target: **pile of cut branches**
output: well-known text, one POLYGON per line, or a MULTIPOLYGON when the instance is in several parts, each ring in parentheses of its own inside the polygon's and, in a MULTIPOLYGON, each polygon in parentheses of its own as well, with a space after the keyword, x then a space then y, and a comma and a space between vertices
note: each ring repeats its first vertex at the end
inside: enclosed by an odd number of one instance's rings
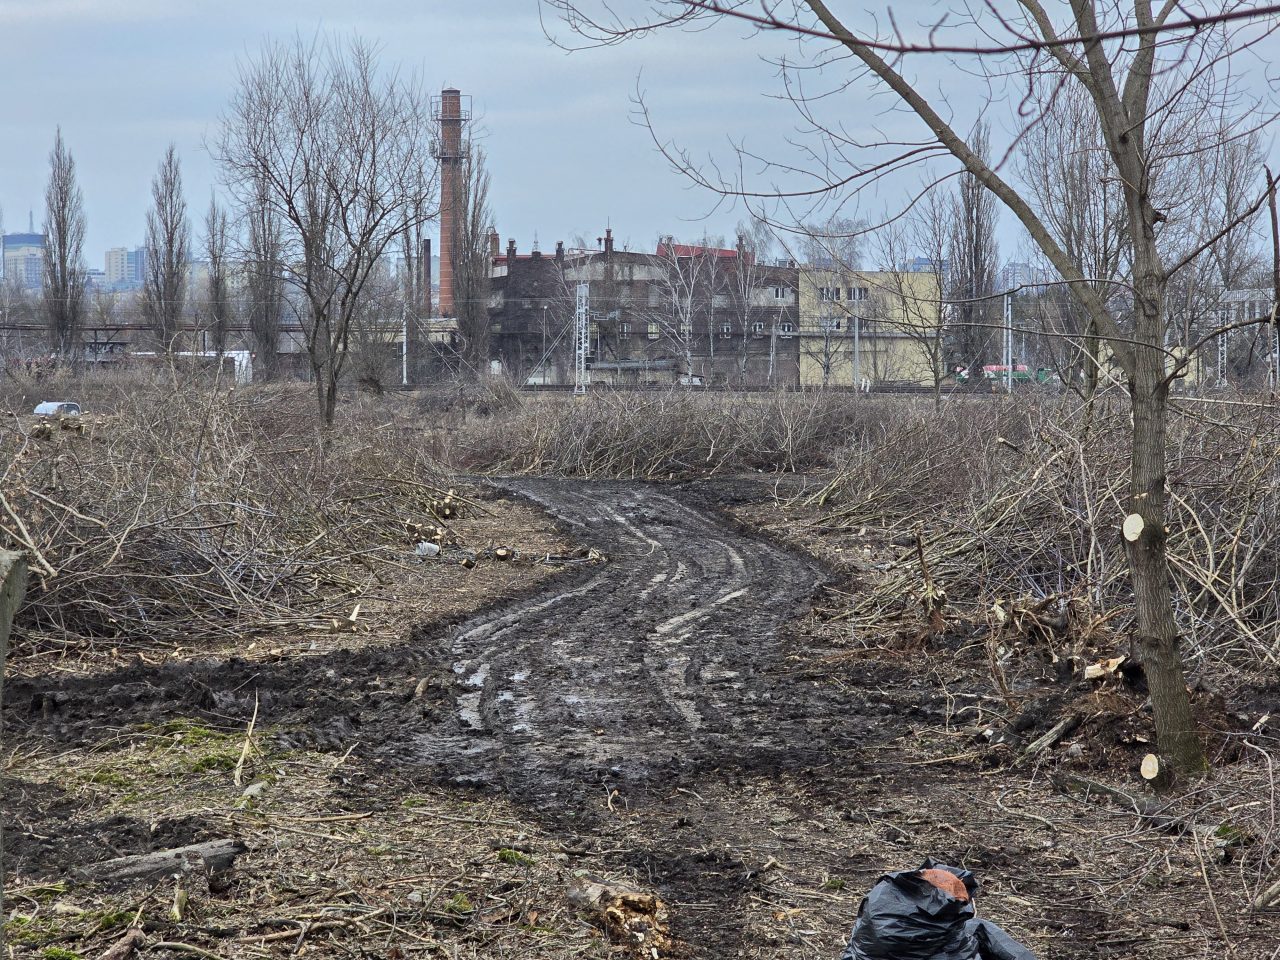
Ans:
POLYGON ((59 422, 15 416, 0 435, 0 543, 26 551, 33 578, 18 626, 31 649, 194 645, 284 631, 342 628, 361 593, 411 556, 410 533, 417 525, 448 531, 438 472, 415 444, 352 409, 322 444, 306 393, 283 391, 167 390, 157 382, 120 397, 109 412, 59 422))
MULTIPOLYGON (((1088 642, 1103 627, 1122 635, 1131 624, 1132 601, 1121 533, 1128 498, 1129 422, 1124 403, 1099 401, 1088 415, 1072 402, 1022 402, 946 408, 942 413, 890 419, 872 441, 847 451, 827 487, 805 499, 824 529, 870 526, 887 530, 902 550, 842 614, 872 629, 927 606, 941 591, 953 617, 1015 633, 1088 642)), ((1169 434, 1169 545, 1180 623, 1191 654, 1209 661, 1262 665, 1280 663, 1280 424, 1273 406, 1246 400, 1212 408, 1187 400, 1178 403, 1169 434)))
POLYGON ((533 474, 603 479, 654 479, 705 477, 746 470, 795 472, 826 463, 830 455, 880 418, 872 411, 878 403, 843 393, 701 393, 680 389, 650 393, 600 391, 581 398, 538 398, 488 419, 471 421, 462 429, 455 456, 464 467, 504 474, 533 474))

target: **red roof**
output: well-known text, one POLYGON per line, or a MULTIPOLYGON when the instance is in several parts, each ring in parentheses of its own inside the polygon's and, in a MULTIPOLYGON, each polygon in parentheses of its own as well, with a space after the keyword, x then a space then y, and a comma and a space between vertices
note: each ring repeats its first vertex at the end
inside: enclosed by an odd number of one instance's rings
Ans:
MULTIPOLYGON (((709 256, 726 259, 736 259, 738 255, 738 250, 730 248, 712 248, 695 245, 672 243, 673 244, 659 243, 656 254, 660 257, 690 258, 698 256, 709 256)), ((747 253, 744 258, 747 263, 751 263, 754 259, 751 253, 747 253)))

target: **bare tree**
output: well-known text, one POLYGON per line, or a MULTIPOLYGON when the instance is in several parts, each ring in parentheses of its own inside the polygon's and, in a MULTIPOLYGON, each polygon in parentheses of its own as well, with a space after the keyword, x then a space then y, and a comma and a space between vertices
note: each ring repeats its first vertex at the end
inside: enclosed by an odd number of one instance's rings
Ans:
POLYGON ((388 275, 382 275, 371 281, 352 321, 351 342, 351 372, 362 391, 381 396, 390 382, 399 382, 401 359, 398 355, 404 317, 403 288, 388 275))
MULTIPOLYGON (((1020 176, 1032 206, 1056 238, 1079 274, 1088 277, 1093 294, 1114 314, 1122 313, 1123 279, 1127 274, 1128 224, 1123 187, 1110 170, 1111 160, 1088 92, 1076 83, 1059 91, 1044 114, 1044 121, 1029 128, 1019 163, 1020 176)), ((1040 318, 1052 344, 1056 344, 1055 359, 1064 382, 1090 399, 1097 387, 1102 366, 1101 341, 1090 312, 1068 291, 1058 288, 1038 303, 1047 309, 1040 318)))
POLYGON ((146 215, 146 263, 141 302, 144 315, 160 347, 168 353, 175 349, 180 322, 185 304, 190 243, 190 231, 182 185, 180 165, 175 146, 170 144, 152 183, 153 206, 146 215))
POLYGON ((403 291, 405 351, 404 372, 408 383, 417 383, 421 378, 425 359, 422 350, 428 336, 426 321, 431 316, 431 292, 429 284, 429 265, 423 258, 427 247, 426 224, 437 217, 438 211, 435 201, 436 182, 428 177, 427 171, 420 169, 419 174, 423 181, 414 192, 413 208, 405 224, 400 242, 404 266, 402 281, 403 291))
POLYGON ((209 328, 215 351, 220 358, 226 350, 229 330, 232 319, 232 304, 230 294, 228 246, 229 240, 229 225, 226 211, 218 205, 216 198, 211 196, 209 208, 206 213, 204 225, 205 254, 208 261, 207 304, 209 328))
POLYGON ((774 320, 771 304, 761 304, 763 286, 768 277, 767 262, 774 244, 773 233, 766 223, 757 219, 749 222, 740 222, 737 229, 737 255, 726 278, 730 308, 729 313, 736 328, 737 338, 736 379, 740 385, 746 385, 752 343, 759 339, 763 329, 774 320))
MULTIPOLYGON (((947 20, 921 27, 920 39, 902 36, 900 19, 835 13, 824 0, 653 0, 628 13, 602 0, 543 0, 567 16, 569 26, 595 43, 608 43, 670 25, 723 17, 804 38, 823 67, 846 66, 854 74, 840 76, 833 90, 795 98, 819 141, 808 153, 822 163, 808 192, 855 190, 889 172, 945 155, 1012 213, 1056 272, 1063 278, 1118 365, 1129 393, 1133 422, 1125 541, 1135 600, 1136 644, 1150 689, 1159 751, 1175 773, 1203 770, 1207 761, 1191 710, 1172 594, 1166 534, 1168 397, 1180 361, 1166 349, 1169 327, 1166 299, 1170 278, 1215 238, 1185 245, 1168 242, 1166 225, 1198 200, 1170 171, 1218 145, 1213 130, 1241 131, 1271 121, 1275 111, 1246 101, 1234 65, 1235 56, 1277 27, 1274 18, 1256 20, 1253 5, 1234 0, 1220 10, 1193 15, 1179 2, 1075 0, 1050 8, 1039 0, 1019 0, 1015 10, 972 4, 939 15, 947 20), (1106 150, 1107 176, 1119 183, 1124 199, 1124 258, 1130 266, 1126 307, 1119 311, 1103 298, 1067 252, 1061 232, 1037 212, 1030 192, 1016 184, 976 138, 964 135, 951 118, 951 104, 912 83, 906 72, 911 54, 943 51, 957 59, 957 76, 973 77, 1009 93, 1019 134, 1043 119, 1049 104, 1066 86, 1082 89, 1106 150), (920 137, 904 145, 901 137, 871 145, 852 142, 836 123, 822 124, 815 113, 853 90, 885 94, 919 122, 920 137)), ((682 153, 666 151, 680 169, 711 189, 742 195, 747 187, 703 172, 682 153)), ((1239 216, 1258 210, 1266 197, 1261 189, 1239 216)), ((1002 101, 994 94, 986 105, 990 114, 1002 101)))
POLYGON ((243 206, 266 205, 280 231, 280 263, 287 281, 297 288, 307 306, 302 325, 321 420, 326 427, 332 425, 354 317, 376 268, 396 241, 421 213, 422 170, 430 164, 428 119, 420 89, 396 75, 383 73, 374 48, 357 38, 342 42, 308 42, 299 37, 289 43, 267 42, 258 57, 241 68, 238 87, 212 148, 228 187, 243 206))
POLYGON ((67 150, 59 126, 50 156, 50 174, 45 193, 45 227, 46 239, 43 256, 43 304, 48 325, 50 349, 66 360, 72 359, 77 348, 85 312, 86 271, 83 255, 85 224, 82 193, 77 183, 74 160, 67 150))
MULTIPOLYGON (((960 175, 959 187, 952 199, 951 223, 952 231, 948 247, 948 274, 945 278, 954 306, 954 321, 951 327, 952 350, 957 362, 976 374, 989 359, 1001 308, 994 297, 997 288, 996 199, 970 171, 960 175)), ((989 132, 986 124, 978 123, 970 139, 974 153, 984 164, 990 161, 989 132)))
POLYGON ((814 268, 845 272, 855 271, 861 267, 862 245, 868 227, 865 223, 837 214, 833 214, 820 221, 810 221, 796 231, 794 240, 785 244, 796 259, 814 268))
POLYGON ((714 266, 706 246, 677 244, 670 235, 659 241, 653 261, 657 276, 651 283, 652 294, 648 301, 640 306, 639 314, 651 342, 661 342, 681 357, 687 378, 707 372, 695 364, 700 330, 714 337, 710 319, 714 282, 714 266))
POLYGON ((490 180, 483 149, 471 142, 465 144, 458 174, 459 198, 459 226, 454 235, 455 249, 440 253, 452 257, 454 269, 454 296, 463 374, 475 378, 489 370, 491 330, 489 307, 491 267, 490 236, 493 230, 493 218, 488 199, 490 180))
POLYGON ((909 339, 926 359, 929 368, 935 409, 941 408, 943 381, 948 373, 946 359, 946 321, 949 307, 943 285, 942 267, 954 229, 951 222, 954 207, 936 186, 903 220, 889 223, 879 231, 877 238, 881 261, 889 266, 871 293, 872 305, 882 321, 909 339), (933 265, 933 272, 909 273, 901 269, 909 250, 933 265), (934 279, 932 283, 921 282, 927 277, 934 279))
POLYGON ((276 379, 279 365, 278 356, 282 317, 285 305, 284 268, 282 261, 282 233, 280 223, 274 209, 262 193, 250 199, 243 214, 246 224, 246 245, 242 258, 245 281, 245 300, 243 307, 248 323, 250 338, 256 362, 255 367, 263 380, 276 379))

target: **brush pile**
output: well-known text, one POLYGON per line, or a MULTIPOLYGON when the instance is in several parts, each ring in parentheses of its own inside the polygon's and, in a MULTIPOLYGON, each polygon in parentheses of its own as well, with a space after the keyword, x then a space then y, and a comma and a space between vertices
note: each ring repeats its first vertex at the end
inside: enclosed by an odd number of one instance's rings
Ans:
MULTIPOLYGON (((1131 623, 1132 603, 1121 531, 1128 496, 1129 420, 1124 402, 1098 402, 1087 416, 1076 404, 1020 401, 944 407, 942 413, 908 414, 884 421, 881 431, 845 452, 826 488, 805 498, 822 529, 861 533, 878 527, 899 550, 841 615, 871 632, 920 615, 984 626, 1005 638, 1026 638, 1074 656, 1105 633, 1124 635, 1131 623), (948 609, 941 617, 939 596, 948 609)), ((1185 401, 1171 418, 1169 453, 1169 544, 1180 624, 1189 652, 1204 661, 1259 666, 1280 664, 1280 424, 1273 408, 1252 402, 1211 408, 1185 401)))
POLYGON ((798 472, 825 463, 832 451, 875 421, 869 402, 845 394, 799 393, 744 394, 673 391, 649 393, 603 391, 580 398, 539 398, 491 418, 470 421, 462 430, 455 455, 464 467, 502 474, 527 474, 603 479, 664 479, 714 476, 749 470, 798 472))
POLYGON ((352 408, 324 445, 315 428, 313 399, 304 391, 179 391, 146 382, 100 413, 60 424, 29 417, 14 418, 0 436, 0 543, 27 551, 32 577, 18 627, 30 649, 189 647, 274 633, 339 628, 350 619, 355 597, 385 578, 389 567, 411 562, 415 529, 445 530, 464 504, 434 480, 438 473, 413 444, 352 408))

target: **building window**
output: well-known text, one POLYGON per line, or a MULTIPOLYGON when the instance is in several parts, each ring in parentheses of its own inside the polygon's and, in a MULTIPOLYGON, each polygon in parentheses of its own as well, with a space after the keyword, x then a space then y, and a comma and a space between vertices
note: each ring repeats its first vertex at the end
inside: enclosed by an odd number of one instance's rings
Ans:
POLYGON ((693 326, 691 322, 680 322, 679 329, 679 336, 683 339, 688 340, 693 338, 693 326))
POLYGON ((771 288, 773 297, 776 300, 785 300, 789 298, 790 289, 785 286, 775 286, 771 288))
POLYGON ((659 324, 655 322, 649 322, 647 325, 647 338, 652 341, 659 339, 660 333, 659 324))
POLYGON ((849 287, 847 291, 847 299, 850 301, 864 301, 868 299, 869 295, 869 288, 865 287, 849 287))
POLYGON ((759 337, 764 335, 765 331, 765 324, 761 321, 756 321, 753 325, 753 332, 755 336, 759 337))
POLYGON ((794 330, 794 326, 792 322, 788 321, 783 321, 780 327, 781 336, 788 337, 793 336, 794 330))
POLYGON ((821 329, 825 331, 840 331, 842 324, 841 318, 820 318, 819 324, 821 329))
POLYGON ((732 336, 732 323, 722 323, 720 326, 720 335, 721 339, 730 339, 732 336))
POLYGON ((621 337, 629 337, 631 334, 631 325, 629 321, 620 321, 618 325, 618 332, 621 337))

